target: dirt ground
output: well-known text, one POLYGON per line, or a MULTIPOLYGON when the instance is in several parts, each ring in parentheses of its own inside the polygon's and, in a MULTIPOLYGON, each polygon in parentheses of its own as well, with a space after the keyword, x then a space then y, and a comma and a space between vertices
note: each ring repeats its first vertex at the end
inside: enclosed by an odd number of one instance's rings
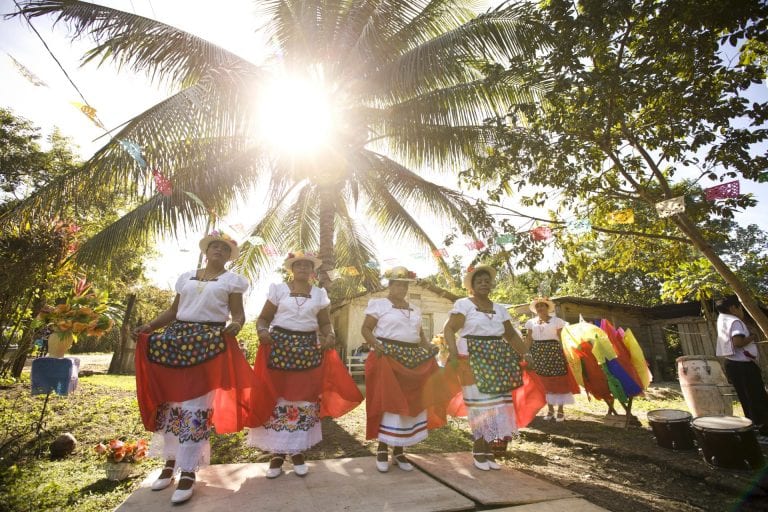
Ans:
MULTIPOLYGON (((567 421, 560 423, 546 421, 540 416, 521 432, 519 438, 510 442, 503 464, 577 492, 593 503, 615 512, 648 511, 768 511, 768 468, 756 473, 715 469, 706 464, 697 450, 674 451, 659 447, 647 423, 646 412, 659 404, 664 408, 687 409, 676 382, 653 384, 643 399, 638 399, 633 410, 640 424, 626 428, 607 426, 603 420, 607 406, 578 396, 576 405, 567 407, 567 421)), ((324 442, 306 456, 313 459, 372 455, 375 450, 374 442, 365 441, 365 404, 338 420, 325 420, 323 426, 324 442)), ((428 440, 414 447, 409 451, 427 453, 468 450, 471 445, 469 430, 464 420, 451 420, 449 425, 431 433, 428 440)), ((104 356, 80 356, 82 368, 98 372, 106 371, 110 359, 104 356)), ((763 446, 763 452, 768 461, 768 450, 763 446)))

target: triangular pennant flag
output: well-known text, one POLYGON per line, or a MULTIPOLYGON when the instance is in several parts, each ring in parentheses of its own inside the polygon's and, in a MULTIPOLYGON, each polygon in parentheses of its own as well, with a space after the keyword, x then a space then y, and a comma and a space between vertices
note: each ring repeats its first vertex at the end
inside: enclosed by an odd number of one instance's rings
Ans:
POLYGON ((262 237, 258 236, 251 236, 248 240, 252 245, 257 246, 264 245, 265 241, 262 237))
POLYGON ((120 139, 119 142, 125 151, 138 163, 141 168, 145 168, 147 164, 142 155, 141 147, 134 142, 126 139, 120 139))
POLYGON ((707 201, 712 201, 720 199, 734 198, 739 196, 740 192, 740 184, 738 180, 733 181, 705 189, 705 197, 707 201))
POLYGON ((24 77, 35 86, 47 87, 47 84, 41 80, 33 73, 27 68, 18 61, 11 55, 7 54, 19 72, 24 77))
POLYGON ((480 250, 484 248, 485 246, 484 242, 480 240, 473 240, 475 241, 470 241, 464 244, 470 250, 480 250))
POLYGON ((546 226, 540 226, 535 228, 530 231, 533 240, 540 241, 546 240, 552 238, 552 231, 550 227, 546 226))
POLYGON ((432 251, 432 254, 437 258, 444 258, 448 257, 448 253, 446 248, 440 248, 432 251))
POLYGON ((279 251, 274 247, 270 245, 265 245, 263 250, 266 255, 272 257, 278 256, 279 255, 279 251))
POLYGON ((330 280, 333 281, 339 279, 340 275, 340 271, 337 269, 331 269, 333 270, 329 270, 327 274, 330 280))
POLYGON ((572 234, 582 234, 587 233, 591 231, 591 221, 587 218, 574 220, 567 222, 566 227, 567 231, 572 234))
POLYGON ((343 274, 349 276, 357 276, 359 275, 359 271, 356 267, 352 266, 348 266, 343 269, 343 274))
POLYGON ((515 234, 511 233, 507 233, 497 236, 495 239, 496 243, 501 245, 511 243, 515 243, 517 238, 515 234))
POLYGON ((155 181, 156 187, 160 193, 166 196, 172 195, 173 188, 170 180, 165 177, 159 170, 153 168, 152 174, 155 181))
POLYGON ((374 261, 372 260, 365 263, 365 266, 370 269, 375 270, 379 269, 379 265, 377 261, 374 261))
POLYGON ((654 205, 660 218, 665 218, 677 214, 685 212, 685 205, 684 196, 681 196, 658 202, 654 205))
POLYGON ((89 105, 78 102, 72 102, 70 103, 76 107, 98 127, 105 130, 104 126, 98 118, 96 114, 96 109, 89 105))
POLYGON ((629 208, 629 209, 620 210, 608 213, 606 217, 607 222, 611 224, 634 224, 634 213, 633 209, 629 208))

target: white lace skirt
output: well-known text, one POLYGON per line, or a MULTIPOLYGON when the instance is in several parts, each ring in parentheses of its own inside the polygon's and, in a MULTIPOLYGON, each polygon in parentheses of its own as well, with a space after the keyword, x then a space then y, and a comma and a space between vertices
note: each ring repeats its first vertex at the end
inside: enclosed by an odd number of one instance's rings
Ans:
POLYGON ((575 400, 573 394, 569 393, 558 393, 560 394, 552 393, 546 393, 546 400, 547 404, 552 405, 561 405, 574 404, 575 400))
POLYGON ((319 415, 319 402, 289 401, 280 398, 270 418, 263 427, 250 429, 248 435, 248 444, 263 451, 274 453, 299 454, 305 451, 322 441, 322 433, 319 415))
POLYGON ((487 441, 492 441, 496 439, 508 439, 517 435, 518 431, 513 401, 511 393, 497 394, 487 394, 480 391, 475 384, 468 386, 463 386, 463 398, 468 410, 468 421, 473 434, 473 439, 483 439, 487 441))
POLYGON ((423 411, 416 416, 407 416, 384 412, 382 418, 379 428, 378 440, 392 446, 410 446, 426 439, 428 434, 427 423, 427 416, 426 411, 423 411))
POLYGON ((157 457, 161 456, 166 460, 175 460, 175 471, 195 471, 201 466, 210 464, 210 445, 209 438, 212 431, 212 407, 215 394, 215 390, 204 395, 182 402, 172 402, 166 403, 158 410, 157 419, 158 430, 153 433, 148 455, 157 457))

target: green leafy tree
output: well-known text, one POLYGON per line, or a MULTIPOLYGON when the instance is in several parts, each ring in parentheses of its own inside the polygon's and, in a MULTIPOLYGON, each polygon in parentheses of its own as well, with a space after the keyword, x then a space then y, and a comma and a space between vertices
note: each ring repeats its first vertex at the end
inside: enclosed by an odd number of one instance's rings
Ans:
MULTIPOLYGON (((373 245, 355 218, 362 213, 391 240, 410 238, 433 249, 437 248, 417 219, 418 212, 427 212, 458 225, 463 234, 475 231, 463 212, 468 203, 458 192, 420 177, 420 168, 450 171, 465 165, 468 157, 487 145, 494 132, 482 121, 505 111, 514 103, 533 101, 542 90, 540 84, 522 83, 518 65, 505 70, 503 64, 534 56, 546 32, 533 18, 528 4, 510 4, 477 16, 467 0, 376 1, 350 0, 335 2, 296 0, 258 2, 277 53, 274 66, 259 66, 195 36, 159 22, 101 6, 70 0, 26 1, 21 9, 28 18, 51 15, 71 26, 73 37, 90 36, 98 45, 85 56, 86 61, 110 60, 178 87, 177 93, 134 118, 84 166, 31 197, 4 220, 56 210, 74 199, 87 196, 139 198, 142 203, 86 242, 78 252, 80 260, 102 261, 123 248, 160 234, 174 234, 180 225, 202 227, 212 210, 221 214, 258 184, 266 182, 267 211, 252 233, 267 243, 246 243, 239 264, 244 273, 254 276, 269 262, 266 250, 270 245, 286 249, 319 250, 322 284, 327 284, 327 271, 335 267, 354 266, 362 272, 361 283, 370 288, 378 283, 378 272, 364 265, 373 259, 373 245), (282 72, 322 85, 338 123, 330 130, 327 144, 308 157, 271 150, 257 130, 255 98, 282 72), (152 194, 150 168, 141 168, 118 143, 125 138, 143 147, 143 158, 169 176, 175 189, 171 195, 152 194)), ((289 120, 297 130, 306 119, 289 120)))
MULTIPOLYGON (((685 177, 715 184, 736 178, 758 179, 765 173, 768 158, 759 149, 768 134, 764 126, 768 115, 767 102, 751 101, 744 94, 765 79, 765 69, 745 59, 728 58, 740 53, 751 40, 766 40, 768 4, 758 1, 741 2, 636 0, 582 1, 548 0, 540 5, 543 19, 559 35, 532 75, 552 78, 553 86, 541 104, 517 104, 506 119, 497 121, 498 130, 506 139, 491 150, 467 176, 470 182, 493 181, 496 196, 515 189, 524 191, 524 203, 549 207, 561 227, 569 216, 589 218, 596 233, 611 233, 637 248, 652 237, 689 243, 708 261, 739 298, 764 332, 768 333, 768 320, 741 279, 715 250, 701 223, 714 217, 730 218, 735 210, 756 205, 750 194, 711 203, 686 185, 685 177), (606 223, 606 213, 632 207, 636 217, 656 219, 655 203, 683 195, 687 211, 655 221, 653 231, 606 223)), ((649 247, 637 256, 653 254, 649 247)))

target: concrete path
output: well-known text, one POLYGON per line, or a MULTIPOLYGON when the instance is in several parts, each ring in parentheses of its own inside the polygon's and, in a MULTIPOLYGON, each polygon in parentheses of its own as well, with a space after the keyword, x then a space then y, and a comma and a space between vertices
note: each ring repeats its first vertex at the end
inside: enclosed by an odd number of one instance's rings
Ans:
POLYGON ((150 486, 159 473, 159 469, 149 475, 141 485, 116 511, 123 512, 156 512, 165 511, 184 512, 258 510, 262 512, 332 512, 343 511, 366 512, 428 512, 485 510, 490 506, 497 510, 521 512, 552 512, 566 510, 573 512, 597 512, 605 510, 582 499, 574 493, 511 469, 489 472, 481 472, 471 467, 470 453, 410 456, 418 469, 407 473, 394 466, 384 475, 376 470, 375 458, 369 457, 308 461, 310 472, 306 477, 297 477, 293 472, 290 463, 286 463, 284 474, 273 480, 265 479, 267 463, 213 465, 200 470, 193 498, 185 504, 174 506, 169 502, 174 486, 161 491, 151 491, 150 486))

